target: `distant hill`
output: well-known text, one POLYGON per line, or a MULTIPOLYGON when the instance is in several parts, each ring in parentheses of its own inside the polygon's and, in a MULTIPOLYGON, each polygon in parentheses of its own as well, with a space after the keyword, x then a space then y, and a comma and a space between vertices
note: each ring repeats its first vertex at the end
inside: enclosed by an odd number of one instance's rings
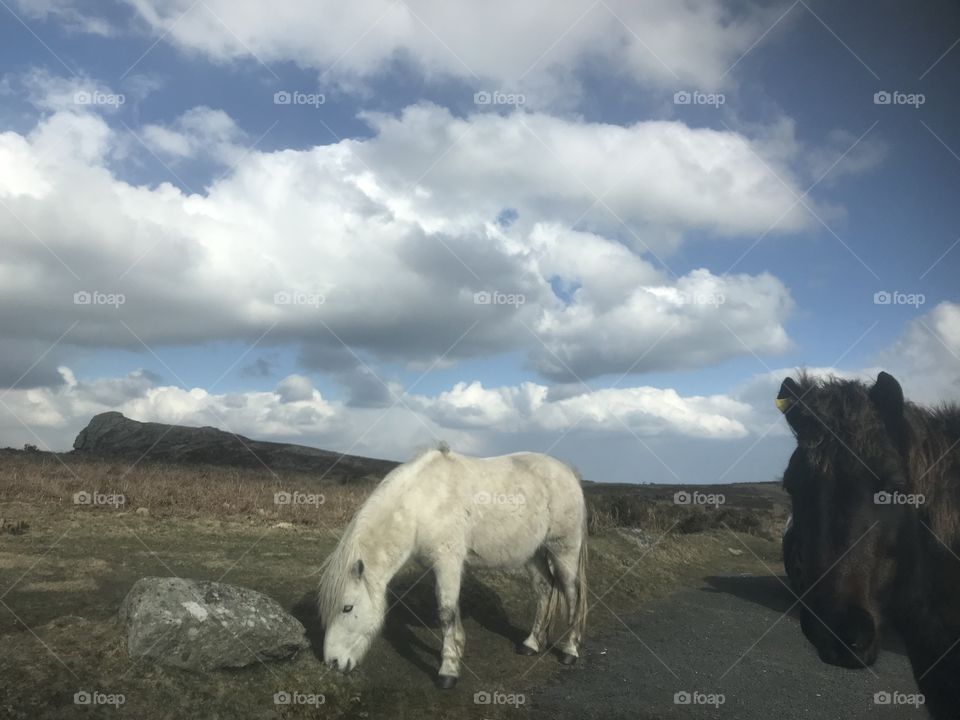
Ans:
POLYGON ((333 475, 343 480, 363 479, 369 477, 380 478, 397 466, 396 462, 350 455, 293 444, 259 441, 211 427, 194 427, 137 421, 127 418, 121 412, 106 412, 93 417, 90 422, 78 435, 74 443, 74 453, 91 457, 113 457, 188 464, 205 464, 283 470, 324 473, 334 469, 333 475))

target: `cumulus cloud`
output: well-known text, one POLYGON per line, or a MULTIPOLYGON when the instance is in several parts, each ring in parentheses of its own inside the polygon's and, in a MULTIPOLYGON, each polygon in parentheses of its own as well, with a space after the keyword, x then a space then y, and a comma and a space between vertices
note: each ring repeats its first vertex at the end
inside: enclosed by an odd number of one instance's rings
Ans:
MULTIPOLYGON (((909 320, 896 340, 869 358, 870 364, 860 368, 804 367, 805 372, 817 377, 830 376, 873 383, 881 370, 893 374, 902 385, 907 399, 925 405, 935 405, 945 402, 960 402, 960 304, 944 301, 927 312, 909 320)), ((773 401, 784 378, 796 374, 799 368, 784 367, 754 376, 731 390, 728 395, 752 408, 745 423, 751 434, 789 434, 773 401)))
POLYGON ((223 111, 202 106, 191 109, 179 117, 171 125, 149 124, 142 129, 141 136, 146 145, 157 153, 177 160, 205 155, 224 164, 230 164, 242 157, 245 152, 243 142, 246 138, 245 134, 236 124, 232 118, 223 111))
POLYGON ((304 401, 311 401, 314 397, 314 388, 309 378, 301 375, 294 374, 283 379, 277 386, 275 392, 280 398, 283 403, 288 403, 304 401))
POLYGON ((733 8, 720 0, 677 3, 667 0, 639 3, 622 0, 594 3, 587 0, 559 3, 542 0, 524 4, 522 11, 505 0, 481 3, 452 4, 439 0, 413 0, 396 4, 385 0, 354 1, 347 12, 339 3, 292 0, 284 3, 282 12, 261 3, 211 0, 193 7, 190 0, 131 0, 143 20, 166 41, 188 51, 198 51, 219 62, 245 57, 267 63, 289 61, 316 70, 324 82, 352 85, 390 69, 398 61, 414 65, 427 79, 459 79, 473 86, 525 92, 537 104, 568 101, 580 89, 578 72, 588 63, 600 64, 639 83, 676 89, 679 83, 692 83, 700 87, 719 87, 729 78, 727 71, 776 20, 784 8, 762 8, 754 4, 733 8))
POLYGON ((55 74, 43 68, 32 68, 20 73, 9 73, 4 76, 7 93, 20 95, 33 106, 41 110, 54 112, 64 110, 98 110, 106 112, 114 112, 123 104, 125 97, 121 99, 122 94, 103 82, 82 73, 66 77, 55 74))
POLYGON ((919 402, 938 403, 947 400, 960 400, 960 304, 952 302, 941 302, 928 312, 908 322, 905 331, 892 347, 881 353, 879 359, 900 381, 908 398, 919 402))
POLYGON ((532 383, 486 389, 479 381, 461 382, 435 395, 404 395, 398 387, 391 406, 395 409, 392 419, 382 424, 390 409, 362 407, 348 402, 325 399, 306 376, 292 375, 281 381, 272 392, 259 391, 212 393, 200 388, 187 389, 162 383, 162 379, 142 369, 123 377, 79 381, 68 367, 58 368, 63 382, 53 387, 11 390, 0 397, 0 434, 6 443, 36 442, 35 433, 57 450, 69 447, 77 432, 97 413, 115 409, 136 420, 191 425, 211 425, 259 438, 292 440, 343 451, 359 447, 380 455, 390 451, 401 458, 441 437, 455 442, 461 451, 493 453, 511 433, 538 433, 545 438, 567 432, 597 432, 654 437, 661 436, 735 440, 748 434, 744 422, 750 406, 726 396, 683 396, 672 389, 641 387, 589 390, 568 398, 550 400, 547 387, 532 383), (364 445, 360 443, 375 427, 377 431, 364 445))
MULTIPOLYGON (((759 374, 721 394, 705 396, 683 394, 674 389, 647 386, 591 388, 573 384, 550 387, 530 381, 490 388, 478 380, 460 382, 434 394, 405 394, 401 387, 368 376, 384 390, 375 404, 324 398, 307 376, 290 375, 272 390, 215 394, 199 388, 188 389, 164 384, 161 378, 141 370, 119 378, 77 379, 68 367, 59 367, 60 382, 40 387, 12 389, 0 394, 0 436, 5 444, 40 443, 64 450, 93 414, 116 409, 135 419, 193 425, 212 425, 259 438, 298 442, 337 450, 403 459, 443 438, 463 452, 486 455, 525 448, 550 449, 573 461, 590 459, 611 441, 625 459, 642 450, 640 463, 615 474, 610 479, 704 482, 723 480, 735 471, 738 478, 773 479, 773 475, 742 466, 746 458, 763 457, 769 467, 779 467, 791 452, 790 432, 773 402, 781 381, 798 370, 789 366, 759 374), (721 458, 713 475, 690 461, 690 457, 709 450, 721 458)), ((896 374, 910 399, 925 403, 960 399, 960 305, 944 302, 908 324, 900 338, 880 354, 878 366, 861 368, 807 367, 807 372, 872 382, 881 368, 896 374)), ((352 372, 345 360, 341 371, 352 372)))
POLYGON ((253 392, 214 394, 200 388, 187 389, 165 384, 156 375, 140 370, 123 377, 79 381, 68 367, 60 367, 63 383, 53 387, 11 390, 1 396, 0 413, 5 436, 34 443, 33 432, 49 440, 53 449, 68 449, 76 433, 96 414, 115 409, 136 420, 189 425, 211 425, 259 437, 292 436, 307 432, 322 432, 336 413, 336 408, 311 387, 308 379, 292 376, 283 381, 274 392, 253 392))
POLYGON ((471 220, 491 220, 506 207, 515 210, 518 218, 510 227, 527 228, 544 217, 607 235, 626 232, 637 251, 668 252, 677 239, 677 231, 704 230, 727 236, 758 235, 775 223, 781 233, 810 227, 810 215, 793 201, 800 188, 787 163, 762 159, 779 152, 766 139, 761 147, 740 133, 690 127, 679 121, 643 121, 625 127, 563 119, 540 113, 477 114, 463 120, 434 105, 422 104, 406 108, 400 115, 364 114, 377 133, 371 141, 356 144, 356 156, 377 173, 367 184, 370 194, 401 195, 393 210, 400 215, 415 211, 431 230, 454 230, 471 220))
POLYGON ((545 309, 536 325, 536 333, 542 345, 533 352, 536 367, 544 376, 567 382, 605 373, 640 372, 657 368, 694 368, 743 354, 746 347, 755 352, 777 354, 791 347, 783 324, 794 305, 788 291, 779 280, 769 274, 717 276, 705 269, 696 270, 674 280, 655 273, 649 264, 627 253, 620 255, 615 248, 608 248, 608 258, 592 239, 574 233, 558 233, 547 242, 552 252, 545 253, 547 267, 557 275, 577 282, 573 303, 545 309), (572 241, 573 248, 563 247, 572 241))
MULTIPOLYGON (((944 402, 960 402, 960 304, 945 301, 907 322, 898 337, 889 345, 867 359, 870 364, 857 368, 841 368, 825 366, 804 367, 807 373, 818 377, 830 376, 873 383, 881 370, 893 374, 902 385, 907 399, 924 405, 934 405, 944 402)), ((730 391, 730 396, 753 407, 748 426, 751 432, 761 433, 781 415, 775 410, 773 401, 784 378, 796 374, 798 368, 787 367, 756 375, 730 391)))
POLYGON ((417 397, 417 406, 438 423, 445 426, 494 430, 498 432, 532 431, 559 432, 582 428, 617 433, 635 433, 645 436, 672 434, 701 438, 738 438, 747 435, 747 430, 739 419, 749 412, 749 406, 724 396, 698 397, 682 397, 675 390, 646 387, 600 389, 557 400, 549 400, 547 386, 527 382, 515 387, 485 388, 479 381, 470 383, 461 382, 434 398, 417 397))
MULTIPOLYGON (((748 352, 777 353, 790 346, 783 326, 793 304, 783 284, 769 274, 718 276, 699 268, 677 278, 652 260, 644 248, 670 249, 661 239, 708 228, 718 234, 752 235, 793 202, 779 183, 769 182, 749 139, 736 133, 695 130, 678 123, 640 123, 624 128, 524 113, 504 117, 482 114, 461 120, 432 105, 419 105, 395 117, 371 116, 375 137, 296 151, 248 152, 203 194, 186 194, 166 182, 154 187, 128 184, 113 171, 112 155, 129 137, 115 132, 101 113, 65 109, 43 118, 31 132, 0 134, 0 196, 17 221, 0 227, 6 254, 0 260, 0 322, 13 342, 51 341, 77 321, 62 345, 143 349, 161 344, 264 337, 263 344, 301 343, 305 365, 345 345, 383 360, 430 364, 509 351, 525 352, 539 371, 555 380, 674 367, 697 367, 748 352), (583 212, 597 200, 574 176, 599 185, 628 156, 626 182, 604 187, 604 211, 583 212), (90 293, 105 302, 75 304, 76 292, 90 293), (630 243, 617 239, 623 226, 632 231, 630 243)), ((189 154, 216 137, 229 144, 236 127, 220 112, 199 108, 173 125, 175 135, 152 136, 170 152, 189 154)), ((385 398, 347 362, 360 406, 382 404, 385 398)), ((779 227, 800 229, 805 219, 799 214, 779 227)))

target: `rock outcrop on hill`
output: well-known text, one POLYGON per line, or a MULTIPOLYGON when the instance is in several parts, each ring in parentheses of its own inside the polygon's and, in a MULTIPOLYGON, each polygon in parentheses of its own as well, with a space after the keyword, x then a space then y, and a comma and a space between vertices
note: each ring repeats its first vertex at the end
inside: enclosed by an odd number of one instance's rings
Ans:
POLYGON ((211 427, 191 427, 131 420, 119 412, 106 412, 93 417, 88 425, 78 435, 74 443, 75 453, 98 457, 116 457, 177 463, 221 465, 325 473, 334 468, 329 476, 345 480, 362 479, 368 477, 380 478, 396 466, 395 462, 349 455, 293 444, 258 441, 211 427))

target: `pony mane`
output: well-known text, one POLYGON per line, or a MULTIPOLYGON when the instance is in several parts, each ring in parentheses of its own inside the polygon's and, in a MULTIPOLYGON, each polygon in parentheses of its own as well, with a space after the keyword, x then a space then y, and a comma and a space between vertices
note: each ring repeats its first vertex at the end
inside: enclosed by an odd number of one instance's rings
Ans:
MULTIPOLYGON (((944 404, 932 409, 908 403, 906 412, 912 435, 909 464, 918 481, 917 490, 932 497, 938 488, 947 492, 939 497, 955 501, 960 500, 957 496, 959 478, 950 476, 955 473, 960 452, 957 443, 960 438, 960 406, 953 404, 944 404)), ((960 531, 958 524, 954 522, 954 532, 960 531)))
POLYGON ((324 561, 321 566, 321 575, 318 591, 318 609, 321 620, 325 627, 333 613, 338 611, 342 600, 347 578, 351 568, 360 558, 360 547, 355 537, 355 533, 359 512, 349 523, 336 547, 324 561))
POLYGON ((851 424, 862 423, 866 415, 871 415, 873 407, 869 397, 869 387, 863 380, 842 378, 832 374, 822 375, 815 375, 806 370, 801 370, 797 377, 802 403, 809 410, 826 421, 838 417, 850 420, 851 424))
MULTIPOLYGON (((819 376, 801 369, 796 378, 804 406, 822 421, 815 428, 825 441, 825 453, 814 453, 815 459, 828 464, 833 453, 872 450, 879 443, 886 443, 888 436, 870 398, 870 385, 859 379, 847 379, 831 375, 819 376), (831 440, 837 436, 844 438, 845 446, 831 440)), ((956 442, 960 436, 960 405, 953 403, 942 403, 935 407, 926 407, 907 400, 904 406, 904 414, 910 438, 908 464, 911 475, 919 481, 919 486, 912 489, 930 495, 935 487, 942 487, 952 466, 947 457, 952 451, 957 453, 956 442)))
POLYGON ((324 561, 320 569, 321 575, 318 591, 318 608, 321 619, 325 626, 332 613, 339 612, 347 579, 352 568, 361 557, 361 548, 359 540, 359 531, 366 520, 376 513, 387 500, 391 491, 414 471, 418 470, 422 464, 438 457, 447 457, 451 450, 445 442, 441 442, 437 449, 427 449, 417 454, 410 460, 395 468, 385 476, 349 522, 336 547, 324 561))

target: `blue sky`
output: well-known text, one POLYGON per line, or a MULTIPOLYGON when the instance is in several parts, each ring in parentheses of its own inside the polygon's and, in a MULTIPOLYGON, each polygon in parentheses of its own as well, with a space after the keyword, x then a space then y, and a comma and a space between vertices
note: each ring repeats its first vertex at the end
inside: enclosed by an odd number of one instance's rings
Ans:
POLYGON ((890 368, 917 401, 960 397, 960 315, 955 281, 960 263, 960 130, 956 84, 960 67, 960 11, 944 1, 917 8, 891 3, 733 5, 710 1, 686 7, 570 4, 569 18, 517 17, 493 5, 464 18, 431 3, 358 4, 358 20, 325 11, 322 3, 291 3, 285 15, 267 19, 246 3, 145 0, 139 3, 19 2, 0 9, 0 154, 10 171, 0 176, 1 277, 7 277, 0 335, 12 350, 0 368, 0 445, 38 442, 63 450, 94 411, 117 408, 138 419, 220 425, 248 435, 401 458, 441 437, 471 453, 549 449, 594 479, 698 482, 775 479, 791 444, 769 401, 783 372, 801 365, 857 375, 890 368), (315 315, 242 300, 273 288, 328 294, 315 315), (61 289, 124 292, 123 308, 88 308, 51 300, 61 289), (479 288, 526 294, 528 301, 516 309, 459 306, 479 288), (477 105, 474 93, 498 90, 525 96, 519 107, 477 105), (275 92, 323 93, 323 105, 276 105, 275 92), (722 105, 676 104, 677 92, 721 93, 722 105), (874 103, 878 91, 921 95, 922 105, 874 103), (76 103, 77 91, 125 96, 121 105, 76 103), (922 295, 923 304, 875 304, 882 291, 922 295), (676 305, 675 295, 694 287, 722 301, 676 305), (34 295, 11 281, 42 276, 34 295), (481 36, 487 26, 503 30, 489 48, 481 36), (68 141, 48 147, 44 128, 68 141), (311 213, 311 186, 323 213, 311 213))

